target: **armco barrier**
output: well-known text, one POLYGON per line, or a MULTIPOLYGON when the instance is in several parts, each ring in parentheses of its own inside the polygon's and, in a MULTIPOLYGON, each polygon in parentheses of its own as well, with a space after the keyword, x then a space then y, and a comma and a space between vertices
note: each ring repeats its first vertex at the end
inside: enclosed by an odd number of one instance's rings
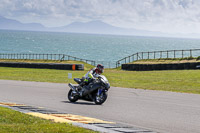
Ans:
POLYGON ((11 67, 26 68, 36 68, 51 69, 67 70, 84 70, 84 65, 82 64, 65 64, 49 63, 28 63, 12 62, 0 62, 0 66, 3 67, 11 67))
POLYGON ((181 63, 165 64, 122 64, 122 70, 138 71, 145 71, 160 70, 177 70, 192 69, 200 69, 200 62, 197 62, 193 63, 181 63))

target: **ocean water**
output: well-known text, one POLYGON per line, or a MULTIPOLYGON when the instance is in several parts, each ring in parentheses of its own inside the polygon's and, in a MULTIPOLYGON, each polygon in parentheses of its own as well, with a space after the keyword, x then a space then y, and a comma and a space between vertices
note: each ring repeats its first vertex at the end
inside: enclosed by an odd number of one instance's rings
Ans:
POLYGON ((0 53, 24 53, 29 54, 27 53, 48 54, 65 54, 85 59, 98 61, 114 65, 116 61, 120 59, 138 52, 142 52, 164 50, 170 50, 193 49, 200 49, 200 39, 194 39, 172 38, 150 37, 127 36, 107 35, 80 34, 72 33, 43 32, 19 31, 12 31, 0 30, 0 53))

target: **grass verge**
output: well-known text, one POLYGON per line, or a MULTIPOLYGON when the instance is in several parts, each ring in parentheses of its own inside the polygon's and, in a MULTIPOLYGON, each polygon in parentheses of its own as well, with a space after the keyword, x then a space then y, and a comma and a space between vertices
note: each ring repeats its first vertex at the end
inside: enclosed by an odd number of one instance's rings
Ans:
MULTIPOLYGON (((180 92, 193 93, 200 94, 200 70, 181 70, 159 71, 126 71, 115 69, 105 69, 104 73, 103 73, 108 79, 111 85, 111 86, 118 87, 136 88, 143 89, 159 90, 168 91, 180 92)), ((68 79, 68 73, 72 73, 72 78, 79 77, 85 76, 83 75, 87 73, 87 70, 81 71, 56 70, 50 69, 38 69, 22 68, 18 68, 0 67, 0 79, 10 80, 33 81, 42 82, 65 83, 70 83, 68 82, 75 83, 72 79, 68 79)))
POLYGON ((7 108, 1 107, 0 108, 0 133, 8 133, 12 132, 19 133, 58 133, 95 133, 94 131, 88 130, 71 125, 73 124, 61 123, 57 123, 47 120, 42 119, 18 112, 7 108))

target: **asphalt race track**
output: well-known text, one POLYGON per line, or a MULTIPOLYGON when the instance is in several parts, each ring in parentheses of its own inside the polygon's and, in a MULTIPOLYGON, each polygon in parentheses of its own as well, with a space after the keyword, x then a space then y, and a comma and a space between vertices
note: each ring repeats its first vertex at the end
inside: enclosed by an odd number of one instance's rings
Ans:
POLYGON ((67 95, 69 88, 67 84, 49 83, 18 81, 0 80, 0 102, 11 102, 15 103, 24 104, 31 106, 43 107, 48 109, 71 114, 84 116, 91 117, 107 121, 120 123, 132 126, 137 127, 148 129, 151 131, 165 133, 200 133, 200 95, 196 94, 177 93, 171 92, 157 91, 112 87, 109 92, 107 101, 102 105, 96 105, 91 102, 82 101, 80 100, 75 104, 68 102, 67 95))

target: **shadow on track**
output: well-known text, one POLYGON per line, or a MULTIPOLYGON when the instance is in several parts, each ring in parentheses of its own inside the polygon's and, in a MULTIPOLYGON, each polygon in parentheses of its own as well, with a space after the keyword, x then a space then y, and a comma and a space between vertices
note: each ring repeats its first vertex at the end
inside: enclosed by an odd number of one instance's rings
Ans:
POLYGON ((86 102, 76 102, 72 103, 74 102, 65 101, 61 101, 61 102, 66 103, 73 104, 86 105, 95 105, 97 104, 86 102))

